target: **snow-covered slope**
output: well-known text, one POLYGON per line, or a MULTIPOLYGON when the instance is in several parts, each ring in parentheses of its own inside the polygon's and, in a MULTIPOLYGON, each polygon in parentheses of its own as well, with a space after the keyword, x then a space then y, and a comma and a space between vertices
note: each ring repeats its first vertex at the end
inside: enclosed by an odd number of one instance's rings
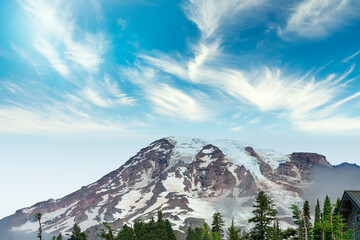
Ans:
POLYGON ((167 137, 156 141, 140 151, 117 170, 113 171, 96 182, 60 199, 42 202, 28 208, 21 209, 7 219, 10 223, 9 230, 15 232, 24 232, 33 233, 37 231, 38 226, 33 217, 35 213, 42 212, 45 224, 44 231, 53 234, 70 232, 74 223, 78 223, 82 229, 86 229, 90 232, 98 225, 105 221, 113 223, 114 227, 119 227, 125 223, 130 224, 137 219, 147 219, 155 215, 158 210, 162 210, 165 217, 170 218, 176 230, 184 233, 188 226, 199 226, 205 221, 211 221, 212 214, 216 211, 221 211, 228 225, 232 217, 239 226, 247 226, 247 220, 251 215, 253 201, 258 191, 262 190, 268 193, 274 200, 278 208, 278 215, 283 225, 289 224, 291 213, 288 207, 293 203, 301 202, 304 188, 311 180, 309 173, 313 165, 331 166, 322 155, 306 153, 294 153, 288 156, 274 151, 231 140, 208 141, 200 139, 167 137))

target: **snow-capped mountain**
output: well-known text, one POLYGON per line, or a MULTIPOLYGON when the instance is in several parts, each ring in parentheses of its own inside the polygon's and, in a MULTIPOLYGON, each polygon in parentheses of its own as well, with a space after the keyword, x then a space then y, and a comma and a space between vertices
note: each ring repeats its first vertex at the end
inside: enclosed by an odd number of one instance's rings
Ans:
POLYGON ((192 139, 168 137, 153 142, 147 147, 142 149, 122 166, 99 180, 85 187, 60 199, 41 202, 27 208, 20 209, 14 214, 0 221, 0 231, 11 233, 36 233, 38 225, 33 216, 39 212, 43 213, 44 231, 50 234, 65 233, 70 231, 74 223, 78 223, 83 230, 87 229, 89 234, 104 221, 112 223, 115 228, 121 226, 125 223, 131 224, 136 219, 147 219, 155 215, 158 210, 162 210, 165 218, 170 218, 174 228, 181 234, 185 232, 188 226, 200 226, 204 221, 211 222, 212 214, 216 211, 220 211, 228 225, 233 217, 238 226, 247 226, 247 220, 251 215, 253 201, 258 191, 263 190, 273 198, 278 208, 278 216, 283 225, 291 224, 291 212, 288 207, 294 203, 302 203, 304 191, 311 183, 312 179, 311 172, 313 166, 322 166, 326 168, 332 168, 324 156, 313 153, 295 153, 288 155, 231 140, 207 141, 199 139, 192 139))

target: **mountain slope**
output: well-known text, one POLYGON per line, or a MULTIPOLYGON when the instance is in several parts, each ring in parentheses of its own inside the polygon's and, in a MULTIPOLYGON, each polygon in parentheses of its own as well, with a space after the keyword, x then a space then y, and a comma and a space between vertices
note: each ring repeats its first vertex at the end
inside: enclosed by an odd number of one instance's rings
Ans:
POLYGON ((332 168, 324 156, 312 153, 294 153, 287 156, 268 149, 264 149, 235 141, 223 140, 208 142, 204 140, 168 137, 155 141, 127 161, 124 165, 95 182, 79 190, 60 199, 41 202, 27 208, 20 209, 14 214, 5 219, 0 221, 0 225, 6 221, 11 233, 33 233, 37 231, 38 226, 33 217, 34 213, 42 212, 45 224, 44 231, 50 234, 65 233, 70 231, 74 223, 78 223, 82 229, 86 229, 91 232, 104 221, 111 222, 115 228, 125 223, 131 223, 136 219, 147 219, 155 215, 158 210, 162 210, 165 218, 170 218, 171 222, 175 224, 174 228, 181 233, 185 232, 188 226, 199 226, 205 221, 211 221, 212 214, 216 211, 220 211, 228 224, 233 216, 239 226, 247 226, 247 220, 251 215, 253 201, 257 192, 264 189, 275 201, 277 205, 280 219, 283 225, 291 223, 289 206, 293 203, 301 203, 305 188, 312 182, 311 169, 315 166, 322 166, 327 169, 332 168))

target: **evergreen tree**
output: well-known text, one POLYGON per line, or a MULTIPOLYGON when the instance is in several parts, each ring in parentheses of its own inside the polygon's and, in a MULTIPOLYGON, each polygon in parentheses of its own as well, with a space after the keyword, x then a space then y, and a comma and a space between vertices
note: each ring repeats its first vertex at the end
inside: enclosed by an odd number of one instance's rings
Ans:
POLYGON ((104 229, 100 229, 101 233, 100 232, 100 237, 105 240, 115 240, 115 232, 112 228, 108 223, 104 222, 103 225, 104 225, 104 229))
POLYGON ((340 207, 341 201, 340 197, 339 199, 338 197, 334 207, 333 213, 334 215, 338 214, 340 207))
POLYGON ((325 240, 332 240, 333 238, 331 228, 332 230, 332 205, 330 199, 328 195, 326 195, 324 203, 323 211, 322 224, 322 239, 325 240))
POLYGON ((313 227, 313 239, 316 240, 321 240, 322 238, 322 230, 321 217, 321 213, 319 199, 317 199, 317 202, 315 208, 314 229, 313 227))
POLYGON ((165 225, 167 236, 167 240, 176 240, 176 237, 171 225, 170 221, 167 218, 165 221, 165 225))
POLYGON ((75 223, 73 227, 72 234, 70 236, 69 240, 87 240, 87 235, 83 232, 82 232, 80 227, 76 224, 75 223))
POLYGON ((42 221, 41 223, 42 213, 40 212, 36 214, 35 213, 35 218, 37 222, 38 220, 39 226, 38 231, 37 238, 39 238, 39 240, 42 240, 42 221))
POLYGON ((282 231, 279 226, 279 221, 276 219, 274 222, 273 226, 270 230, 269 237, 269 239, 274 240, 280 240, 284 239, 284 235, 282 231))
POLYGON ((295 239, 299 240, 301 239, 305 239, 305 235, 304 222, 303 214, 297 205, 294 204, 290 207, 292 210, 294 221, 294 223, 298 226, 297 231, 297 233, 295 239))
POLYGON ((234 225, 234 219, 232 219, 232 223, 229 229, 228 228, 229 234, 229 239, 232 240, 240 240, 239 231, 238 229, 237 231, 234 225))
POLYGON ((212 232, 209 227, 209 225, 205 222, 202 228, 201 229, 201 240, 212 240, 213 237, 212 232))
POLYGON ((150 237, 147 224, 141 221, 135 221, 134 224, 134 232, 137 240, 146 240, 150 239, 150 237))
POLYGON ((271 228, 271 224, 275 219, 277 212, 274 206, 273 201, 270 197, 266 196, 264 192, 260 190, 253 206, 255 208, 252 212, 255 216, 247 221, 250 223, 255 223, 255 227, 252 229, 251 233, 251 237, 252 239, 261 240, 268 239, 267 235, 269 231, 271 228))
POLYGON ((122 229, 118 234, 116 238, 116 240, 134 240, 136 239, 135 236, 133 228, 129 227, 128 227, 125 223, 122 229))
POLYGON ((224 221, 220 213, 221 212, 217 212, 213 214, 212 231, 213 233, 218 232, 222 238, 224 232, 222 228, 224 227, 224 221))
POLYGON ((187 233, 187 235, 186 240, 201 240, 202 232, 203 231, 199 228, 195 228, 194 230, 190 227, 189 226, 187 233))
MULTIPOLYGON (((154 232, 154 239, 159 240, 167 240, 167 232, 165 222, 163 218, 163 215, 161 211, 158 211, 157 216, 158 217, 157 221, 154 226, 155 227, 154 232)), ((151 221, 150 222, 151 224, 151 221)))
POLYGON ((61 233, 57 236, 53 236, 52 239, 53 240, 63 240, 63 237, 61 233))
POLYGON ((311 220, 310 207, 309 202, 310 201, 306 200, 303 205, 303 213, 304 227, 304 231, 306 238, 304 239, 311 239, 310 234, 311 236, 311 228, 312 230, 311 224, 311 220))

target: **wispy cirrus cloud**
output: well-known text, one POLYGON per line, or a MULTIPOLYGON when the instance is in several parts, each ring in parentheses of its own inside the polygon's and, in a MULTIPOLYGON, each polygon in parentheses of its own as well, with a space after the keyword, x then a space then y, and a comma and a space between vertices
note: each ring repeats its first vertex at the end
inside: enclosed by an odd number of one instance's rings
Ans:
MULTIPOLYGON (((198 27, 203 34, 198 44, 193 48, 195 57, 188 59, 157 52, 140 56, 145 63, 160 70, 190 83, 204 85, 219 89, 236 99, 243 104, 256 107, 262 112, 275 113, 291 122, 300 129, 308 131, 327 119, 347 119, 354 130, 360 130, 357 126, 357 117, 351 117, 331 106, 337 103, 344 104, 355 97, 345 97, 343 100, 339 98, 346 88, 347 84, 352 81, 348 77, 354 69, 354 65, 346 72, 342 74, 330 74, 325 77, 317 78, 309 73, 302 76, 297 74, 289 74, 279 68, 260 66, 249 70, 244 70, 239 66, 229 66, 218 61, 234 57, 223 53, 221 49, 221 39, 209 40, 213 33, 226 23, 223 19, 233 16, 239 12, 233 9, 245 10, 254 6, 246 1, 241 4, 237 2, 238 8, 229 3, 222 4, 213 2, 201 8, 203 2, 191 1, 186 9, 189 17, 198 27), (210 17, 215 11, 216 7, 220 8, 219 16, 212 18, 208 18, 206 13, 208 10, 210 17)), ((318 131, 325 131, 326 126, 331 127, 330 123, 318 127, 318 131)), ((326 7, 335 3, 328 1, 319 1, 326 7)), ((346 127, 339 130, 346 130, 352 127, 346 127)), ((320 11, 319 20, 322 15, 320 11)), ((306 3, 311 5, 316 3, 306 3)))
POLYGON ((194 98, 180 90, 169 86, 165 84, 158 85, 160 86, 150 88, 147 92, 147 98, 153 103, 153 107, 156 113, 173 117, 178 118, 186 119, 192 121, 208 121, 211 116, 209 112, 199 104, 199 102, 194 98))
POLYGON ((304 0, 296 5, 293 10, 293 11, 287 20, 286 27, 278 29, 278 34, 284 39, 292 39, 293 37, 312 38, 316 38, 328 36, 338 28, 348 24, 350 20, 356 19, 360 17, 359 11, 360 9, 360 5, 358 1, 354 0, 304 0))
POLYGON ((220 2, 213 0, 190 0, 184 7, 186 13, 189 19, 194 22, 202 33, 202 38, 209 38, 214 36, 215 32, 220 28, 224 21, 232 20, 234 16, 242 11, 248 11, 252 8, 258 6, 266 0, 224 0, 220 2))
POLYGON ((46 57, 53 68, 63 76, 68 76, 70 71, 74 64, 81 67, 86 70, 92 72, 98 71, 100 65, 103 61, 102 56, 106 48, 108 43, 103 33, 93 33, 80 28, 75 22, 74 15, 69 9, 71 9, 71 3, 63 1, 58 1, 52 2, 40 0, 17 0, 23 10, 25 10, 34 29, 34 48, 46 57))

